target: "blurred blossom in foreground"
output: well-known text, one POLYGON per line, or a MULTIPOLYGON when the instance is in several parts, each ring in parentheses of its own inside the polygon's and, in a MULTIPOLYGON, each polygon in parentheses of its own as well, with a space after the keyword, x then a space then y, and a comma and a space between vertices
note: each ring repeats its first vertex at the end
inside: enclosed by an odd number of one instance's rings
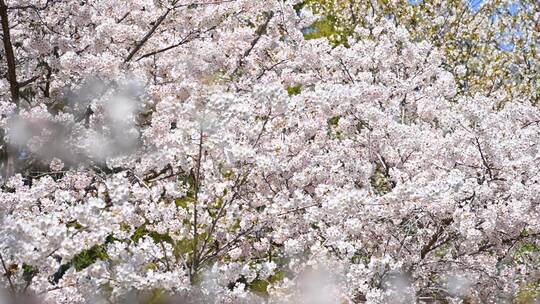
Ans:
POLYGON ((135 151, 140 145, 140 134, 137 116, 141 113, 144 96, 144 88, 141 83, 132 81, 116 84, 90 79, 79 88, 65 94, 65 102, 61 107, 61 111, 55 115, 51 115, 48 109, 44 106, 25 111, 11 117, 7 127, 8 144, 20 151, 19 160, 31 156, 34 162, 46 164, 60 161, 70 166, 74 166, 91 161, 97 163, 103 163, 107 158, 127 155, 135 151))

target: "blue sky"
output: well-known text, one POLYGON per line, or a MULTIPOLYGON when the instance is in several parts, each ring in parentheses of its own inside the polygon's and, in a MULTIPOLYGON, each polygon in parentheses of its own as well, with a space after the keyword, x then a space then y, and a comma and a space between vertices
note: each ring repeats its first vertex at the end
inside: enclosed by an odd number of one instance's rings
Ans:
MULTIPOLYGON (((519 27, 514 28, 516 29, 511 28, 507 29, 504 33, 499 33, 497 40, 499 41, 498 46, 501 50, 506 51, 514 51, 515 46, 511 38, 521 35, 519 27)), ((521 9, 527 9, 527 7, 523 7, 519 0, 515 0, 514 2, 506 7, 502 7, 494 12, 492 18, 492 22, 495 22, 499 14, 508 14, 514 17, 521 9)), ((485 0, 462 0, 466 1, 468 6, 472 12, 477 12, 482 6, 485 0)), ((416 6, 421 4, 425 1, 430 1, 428 0, 407 0, 410 5, 416 6)), ((312 27, 308 27, 303 30, 304 33, 312 33, 318 30, 312 27)))
MULTIPOLYGON (((520 35, 520 29, 508 29, 506 32, 499 35, 500 42, 499 42, 498 46, 501 50, 508 51, 513 51, 515 46, 514 43, 510 42, 511 39, 505 39, 516 35, 520 35)), ((507 13, 514 16, 523 8, 518 0, 515 1, 507 7, 501 8, 496 14, 495 12, 491 21, 495 21, 497 17, 497 14, 503 13, 507 13)), ((480 9, 485 0, 466 0, 469 7, 471 11, 476 12, 480 9)), ((420 5, 425 0, 408 0, 409 3, 414 6, 420 5)))
MULTIPOLYGON (((483 0, 467 0, 469 6, 472 11, 476 11, 480 8, 482 3, 483 3, 483 0)), ((415 6, 420 4, 424 1, 422 0, 408 0, 408 1, 410 4, 415 6)))

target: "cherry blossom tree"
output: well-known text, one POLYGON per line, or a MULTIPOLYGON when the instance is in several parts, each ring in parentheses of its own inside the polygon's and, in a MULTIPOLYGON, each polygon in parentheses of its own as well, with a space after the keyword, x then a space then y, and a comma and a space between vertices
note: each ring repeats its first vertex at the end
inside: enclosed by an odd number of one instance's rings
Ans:
MULTIPOLYGON (((478 92, 488 96, 492 94, 505 94, 504 102, 528 95, 527 99, 536 104, 540 102, 537 88, 539 66, 538 43, 539 38, 540 10, 537 1, 521 0, 512 1, 502 0, 449 0, 433 1, 411 0, 379 0, 375 1, 349 0, 305 0, 296 5, 309 8, 322 15, 308 30, 308 38, 319 37, 326 37, 336 44, 346 44, 349 37, 357 35, 354 30, 358 23, 369 29, 373 27, 382 19, 390 19, 408 30, 415 41, 429 40, 445 54, 443 65, 455 76, 459 95, 473 95, 478 92)), ((377 38, 369 32, 366 37, 377 38)))
POLYGON ((368 29, 359 24, 347 45, 334 46, 327 39, 305 39, 302 31, 317 19, 295 1, 183 1, 71 1, 0 1, 5 78, 0 87, 3 138, 3 185, 0 197, 0 283, 9 298, 37 297, 48 303, 132 303, 136 297, 151 303, 168 300, 192 303, 402 303, 433 301, 488 303, 532 298, 538 284, 539 208, 540 113, 526 94, 514 102, 502 103, 504 95, 461 94, 444 53, 429 41, 416 41, 407 29, 384 19, 368 29))

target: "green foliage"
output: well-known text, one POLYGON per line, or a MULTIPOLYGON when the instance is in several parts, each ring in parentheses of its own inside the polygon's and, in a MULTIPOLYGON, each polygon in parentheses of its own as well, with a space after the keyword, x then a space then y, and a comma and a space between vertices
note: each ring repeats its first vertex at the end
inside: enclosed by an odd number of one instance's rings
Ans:
MULTIPOLYGON (((176 241, 168 234, 164 234, 153 231, 148 230, 146 226, 148 224, 144 224, 139 226, 131 237, 131 241, 138 242, 142 238, 146 236, 150 237, 154 243, 158 244, 162 244, 166 243, 171 245, 173 248, 173 253, 175 257, 179 257, 186 254, 190 255, 188 258, 188 263, 192 259, 196 248, 195 249, 196 244, 200 244, 204 243, 207 238, 208 240, 208 244, 212 244, 214 241, 212 237, 209 238, 207 232, 203 231, 197 235, 197 239, 189 238, 184 238, 180 240, 176 241)), ((152 264, 147 265, 148 269, 152 269, 152 264)))
POLYGON ((289 96, 292 96, 297 95, 301 93, 302 85, 303 84, 298 84, 296 85, 287 87, 287 92, 289 96))
POLYGON ((188 191, 186 195, 187 198, 193 199, 195 198, 196 190, 196 182, 195 177, 193 173, 191 173, 187 175, 181 175, 179 179, 181 183, 188 186, 188 191))
MULTIPOLYGON (((116 240, 112 235, 108 235, 103 245, 101 244, 95 245, 88 249, 82 251, 73 257, 71 261, 61 265, 56 273, 51 277, 51 281, 56 284, 60 280, 70 267, 74 267, 76 271, 80 271, 86 268, 98 260, 107 260, 109 257, 106 251, 106 246, 110 243, 116 241, 116 240)), ((26 270, 29 275, 33 269, 30 265, 26 270)))
POLYGON ((23 264, 22 268, 23 270, 23 277, 24 281, 28 283, 31 282, 32 278, 38 273, 38 269, 34 266, 26 264, 23 264))
POLYGON ((235 219, 233 224, 229 227, 228 228, 228 232, 233 233, 234 233, 240 229, 241 228, 240 223, 240 219, 235 219))
POLYGON ((336 34, 335 30, 333 28, 332 23, 327 19, 329 18, 324 18, 315 22, 305 31, 304 36, 306 40, 322 38, 331 37, 331 36, 336 34))
POLYGON ((76 271, 80 271, 84 269, 92 264, 98 260, 105 260, 109 258, 107 254, 105 245, 96 245, 86 250, 84 250, 75 256, 74 256, 71 262, 76 271))
POLYGON ((328 127, 328 131, 327 133, 329 137, 337 139, 344 139, 344 135, 342 131, 338 129, 339 119, 340 121, 340 116, 336 116, 329 118, 327 121, 328 127))
POLYGON ((158 243, 164 242, 169 243, 174 245, 174 242, 171 237, 167 234, 161 234, 154 231, 149 231, 146 227, 146 223, 137 228, 133 235, 131 236, 131 240, 135 243, 139 241, 142 237, 147 236, 151 237, 155 243, 160 244, 158 243))
POLYGON ((187 197, 183 197, 181 198, 177 198, 175 201, 176 206, 187 210, 188 208, 188 204, 194 202, 194 199, 192 198, 187 197))
POLYGON ((131 228, 130 227, 127 223, 123 222, 121 223, 120 224, 120 230, 125 232, 129 232, 131 228))
POLYGON ((267 279, 266 280, 260 279, 256 279, 250 283, 248 287, 250 291, 262 297, 268 297, 269 295, 268 290, 268 286, 271 284, 276 283, 283 280, 285 277, 285 273, 282 271, 277 270, 274 274, 267 279))
MULTIPOLYGON (((184 239, 177 241, 174 245, 174 254, 176 255, 180 254, 193 253, 195 250, 195 244, 196 244, 194 239, 184 238, 184 239)), ((203 232, 197 235, 197 243, 199 244, 202 242, 207 238, 208 234, 207 232, 203 232)), ((209 241, 210 244, 213 240, 211 237, 209 241)))
POLYGON ((196 191, 196 182, 195 177, 192 173, 188 175, 182 175, 179 179, 182 184, 188 186, 188 190, 185 196, 182 197, 175 200, 176 207, 177 206, 187 210, 188 209, 188 205, 194 203, 197 189, 196 191))
POLYGON ((176 242, 176 246, 174 248, 174 252, 175 256, 177 256, 192 252, 193 250, 193 241, 190 239, 185 238, 176 242))
POLYGON ((136 229, 134 233, 131 237, 131 240, 136 243, 137 242, 144 236, 149 232, 146 229, 146 224, 143 224, 136 229))
POLYGON ((433 255, 439 258, 443 258, 448 252, 450 248, 451 247, 447 244, 443 244, 445 245, 442 245, 438 248, 434 250, 433 251, 433 255))
POLYGON ((305 5, 305 1, 301 1, 301 2, 296 3, 298 4, 293 5, 293 8, 298 14, 305 5))
POLYGON ((540 301, 540 280, 537 280, 537 281, 529 284, 519 290, 513 302, 516 304, 532 304, 539 303, 540 301))
POLYGON ((331 44, 335 46, 342 45, 348 48, 348 39, 352 33, 352 28, 343 27, 337 15, 325 13, 334 8, 327 1, 317 0, 305 0, 294 6, 295 9, 298 13, 303 7, 307 6, 316 13, 322 13, 323 17, 316 21, 303 31, 305 40, 324 38, 328 39, 331 44))
POLYGON ((164 290, 160 288, 155 288, 146 293, 144 297, 145 300, 144 303, 153 304, 163 304, 168 303, 166 295, 164 290))
POLYGON ((270 284, 267 280, 257 279, 250 283, 249 288, 250 291, 262 297, 268 297, 268 293, 267 288, 270 284))
POLYGON ((73 229, 79 230, 83 228, 83 226, 75 220, 71 221, 66 224, 66 227, 71 228, 75 228, 73 229))
POLYGON ((375 169, 373 173, 370 177, 370 182, 372 187, 378 195, 383 195, 391 191, 393 187, 392 185, 385 175, 383 166, 377 163, 375 169))
MULTIPOLYGON (((228 179, 234 175, 234 172, 231 170, 226 168, 223 164, 224 163, 219 163, 219 164, 218 168, 221 174, 224 178, 228 179)), ((265 120, 269 118, 266 116, 257 116, 256 119, 259 120, 265 120)))
POLYGON ((517 253, 517 256, 521 256, 524 254, 531 252, 538 251, 538 249, 535 244, 531 243, 524 243, 519 249, 517 253))
POLYGON ((359 252, 356 252, 351 258, 351 262, 354 264, 361 264, 368 265, 370 260, 370 257, 366 255, 364 255, 359 252))
POLYGON ((329 126, 337 126, 339 122, 340 118, 340 116, 336 116, 329 118, 328 121, 329 126))
POLYGON ((540 266, 540 247, 539 247, 535 244, 531 242, 525 242, 520 245, 514 254, 514 259, 517 261, 523 261, 531 258, 537 256, 537 258, 536 263, 539 268, 540 266))

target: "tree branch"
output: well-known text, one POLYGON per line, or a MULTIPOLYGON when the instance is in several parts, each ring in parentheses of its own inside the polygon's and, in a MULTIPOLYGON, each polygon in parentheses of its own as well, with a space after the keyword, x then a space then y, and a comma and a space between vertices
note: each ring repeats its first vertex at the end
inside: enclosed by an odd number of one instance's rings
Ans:
POLYGON ((124 61, 124 63, 131 61, 131 60, 134 56, 143 46, 150 38, 163 21, 164 21, 170 12, 174 9, 174 5, 178 2, 178 0, 173 3, 171 7, 166 10, 154 23, 152 27, 147 33, 136 45, 133 50, 132 50, 124 61))
MULTIPOLYGON (((9 269, 7 267, 3 258, 1 254, 0 255, 0 260, 3 268, 5 272, 5 275, 7 278, 9 285, 11 291, 13 296, 17 295, 16 294, 16 289, 14 284, 11 279, 11 273, 9 269)), ((3 3, 3 0, 2 1, 3 3)))
POLYGON ((233 75, 237 73, 239 69, 243 66, 245 62, 245 58, 247 58, 250 54, 260 39, 266 32, 269 23, 273 16, 273 12, 268 12, 264 14, 266 18, 265 19, 263 23, 259 26, 255 32, 255 37, 250 44, 250 46, 244 53, 237 66, 233 72, 233 75))
POLYGON ((136 61, 161 53, 165 52, 185 44, 190 42, 197 38, 198 38, 203 34, 213 30, 216 29, 217 25, 215 25, 203 31, 198 30, 194 32, 190 32, 187 36, 177 43, 161 49, 147 53, 139 57, 136 61))
POLYGON ((490 180, 493 180, 493 175, 492 170, 487 159, 486 158, 483 152, 479 141, 478 138, 475 138, 475 142, 480 154, 483 164, 486 168, 486 170, 490 178, 490 180))
POLYGON ((194 205, 194 219, 193 226, 194 230, 193 249, 193 256, 191 268, 190 274, 194 275, 197 271, 199 261, 198 252, 197 246, 198 248, 198 211, 197 213, 198 193, 200 188, 201 170, 202 159, 203 149, 203 131, 202 126, 200 130, 200 135, 198 147, 198 155, 196 167, 195 178, 194 177, 195 182, 194 205))
POLYGON ((35 76, 27 80, 23 81, 19 83, 19 89, 26 86, 27 85, 31 84, 33 82, 39 78, 41 76, 35 76))
POLYGON ((452 218, 448 218, 443 220, 442 224, 432 236, 426 245, 423 246, 421 250, 420 255, 421 259, 424 259, 428 253, 440 246, 441 245, 435 245, 444 230, 444 227, 449 225, 452 223, 453 219, 452 218))
POLYGON ((16 70, 16 63, 14 54, 13 47, 11 40, 9 23, 7 10, 8 10, 7 6, 4 0, 0 0, 0 14, 2 29, 3 37, 3 41, 6 58, 8 69, 7 77, 10 87, 11 96, 14 102, 18 105, 19 100, 20 98, 19 85, 17 81, 16 70))

